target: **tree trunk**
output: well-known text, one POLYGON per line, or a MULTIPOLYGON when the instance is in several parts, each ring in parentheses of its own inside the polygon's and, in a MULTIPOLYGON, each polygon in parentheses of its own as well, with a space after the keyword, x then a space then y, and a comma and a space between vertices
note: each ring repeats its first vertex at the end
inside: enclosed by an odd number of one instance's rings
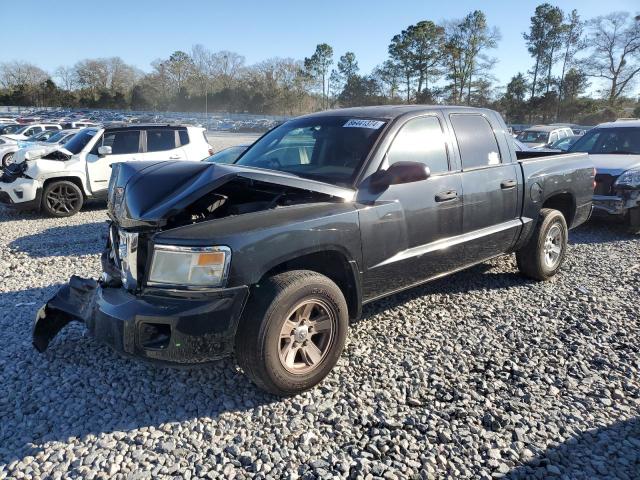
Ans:
POLYGON ((555 120, 558 121, 559 116, 560 104, 561 104, 564 87, 564 80, 566 68, 568 62, 569 46, 567 46, 564 57, 561 75, 558 94, 558 97, 556 105, 556 109, 555 120))
POLYGON ((534 69, 533 81, 532 83, 530 100, 534 99, 538 73, 539 65, 539 57, 540 56, 536 57, 536 63, 534 69))
POLYGON ((553 64, 553 57, 554 49, 551 49, 551 51, 549 57, 549 65, 547 75, 547 80, 546 91, 547 95, 550 92, 551 76, 553 64))

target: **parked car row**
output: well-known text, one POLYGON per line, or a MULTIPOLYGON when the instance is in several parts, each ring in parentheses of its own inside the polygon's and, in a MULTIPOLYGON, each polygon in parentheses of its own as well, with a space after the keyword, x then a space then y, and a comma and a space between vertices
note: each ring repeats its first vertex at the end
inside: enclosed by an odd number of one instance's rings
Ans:
POLYGON ((38 123, 53 123, 58 124, 65 128, 80 128, 90 126, 120 124, 148 124, 152 123, 175 124, 201 126, 210 131, 233 132, 265 132, 278 125, 280 121, 266 118, 234 119, 218 114, 185 113, 173 112, 139 113, 126 111, 76 109, 34 110, 19 115, 3 114, 0 118, 0 125, 7 124, 17 124, 24 125, 38 123))

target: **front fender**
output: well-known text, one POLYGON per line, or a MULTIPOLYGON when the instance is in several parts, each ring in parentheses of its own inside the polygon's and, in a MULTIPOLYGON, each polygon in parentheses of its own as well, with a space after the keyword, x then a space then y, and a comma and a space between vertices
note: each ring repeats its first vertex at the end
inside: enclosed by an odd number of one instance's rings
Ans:
POLYGON ((348 260, 362 265, 362 257, 358 211, 351 202, 327 202, 285 207, 264 211, 224 218, 176 228, 155 235, 153 240, 155 244, 165 244, 191 246, 224 245, 232 249, 232 258, 228 286, 249 285, 257 283, 264 274, 278 265, 287 261, 307 254, 325 251, 338 251, 348 260))

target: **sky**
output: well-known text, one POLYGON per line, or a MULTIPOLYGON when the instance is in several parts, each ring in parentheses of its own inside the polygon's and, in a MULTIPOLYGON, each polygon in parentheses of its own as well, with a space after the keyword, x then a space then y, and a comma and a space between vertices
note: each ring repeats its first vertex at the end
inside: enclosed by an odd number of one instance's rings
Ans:
MULTIPOLYGON (((289 57, 301 59, 312 54, 317 44, 325 42, 333 46, 336 59, 348 50, 355 53, 362 72, 367 73, 387 58, 387 47, 392 36, 408 26, 422 20, 438 21, 460 18, 478 7, 486 13, 490 25, 498 27, 502 35, 498 48, 491 53, 499 60, 494 72, 500 84, 506 84, 517 71, 525 72, 532 65, 522 35, 527 29, 535 7, 544 1, 465 1, 399 0, 395 2, 374 0, 325 0, 314 2, 299 0, 232 1, 190 0, 175 2, 164 0, 109 0, 105 2, 61 1, 51 8, 40 0, 21 0, 4 5, 2 27, 0 31, 0 62, 19 60, 31 62, 52 73, 59 65, 71 65, 84 58, 119 56, 144 71, 150 71, 150 62, 157 58, 166 58, 175 50, 189 51, 194 44, 201 44, 213 51, 230 50, 245 56, 247 63, 252 64, 271 57, 289 57), (10 8, 16 8, 15 17, 11 16, 10 8)), ((565 0, 549 2, 567 11, 576 8, 584 20, 619 10, 640 12, 639 0, 565 0)))

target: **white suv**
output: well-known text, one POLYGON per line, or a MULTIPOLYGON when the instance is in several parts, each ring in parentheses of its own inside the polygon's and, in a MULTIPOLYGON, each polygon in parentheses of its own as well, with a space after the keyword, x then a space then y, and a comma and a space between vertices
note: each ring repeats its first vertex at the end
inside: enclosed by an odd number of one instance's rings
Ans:
POLYGON ((15 163, 7 167, 0 178, 0 204, 23 209, 42 209, 51 216, 64 217, 78 213, 86 199, 106 197, 112 163, 142 160, 201 160, 211 154, 212 150, 206 139, 203 128, 177 125, 134 125, 102 128, 84 128, 63 146, 54 151, 33 149, 26 152, 24 158, 16 159, 15 163))

